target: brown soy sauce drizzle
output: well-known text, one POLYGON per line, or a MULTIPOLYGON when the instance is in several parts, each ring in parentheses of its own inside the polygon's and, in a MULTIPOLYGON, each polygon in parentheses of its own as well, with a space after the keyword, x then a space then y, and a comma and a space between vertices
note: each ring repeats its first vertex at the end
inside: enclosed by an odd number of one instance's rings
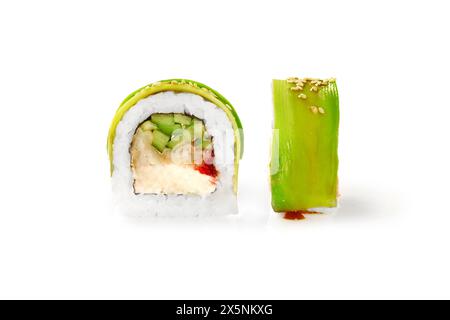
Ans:
POLYGON ((296 211, 291 211, 285 212, 283 218, 286 220, 303 220, 305 219, 305 215, 310 214, 320 214, 319 212, 303 210, 300 210, 296 211))

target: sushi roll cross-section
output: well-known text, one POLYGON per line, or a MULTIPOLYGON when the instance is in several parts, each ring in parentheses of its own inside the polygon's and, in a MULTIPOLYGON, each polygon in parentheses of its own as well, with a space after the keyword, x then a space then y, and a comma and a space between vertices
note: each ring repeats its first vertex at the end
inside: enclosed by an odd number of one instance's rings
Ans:
POLYGON ((113 120, 108 137, 108 152, 110 160, 113 189, 114 196, 121 210, 128 214, 139 216, 199 216, 222 215, 237 213, 237 198, 238 166, 243 150, 243 135, 241 122, 236 112, 229 102, 216 91, 200 83, 182 79, 170 79, 151 84, 134 92, 126 98, 120 106, 113 120))
POLYGON ((294 77, 286 80, 273 80, 274 121, 271 163, 271 178, 272 206, 274 211, 284 213, 286 219, 302 219, 304 214, 312 214, 325 212, 337 206, 338 186, 338 141, 339 119, 339 98, 335 79, 298 78, 294 77))

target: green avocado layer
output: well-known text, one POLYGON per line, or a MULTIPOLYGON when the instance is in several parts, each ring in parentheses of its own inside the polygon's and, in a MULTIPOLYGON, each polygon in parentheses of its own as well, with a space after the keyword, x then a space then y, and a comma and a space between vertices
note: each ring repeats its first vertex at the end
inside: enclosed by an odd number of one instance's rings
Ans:
POLYGON ((335 207, 337 203, 338 181, 338 140, 339 118, 339 103, 337 87, 334 78, 330 80, 289 78, 288 80, 273 80, 274 118, 274 130, 272 147, 271 176, 272 206, 275 212, 284 212, 307 211, 312 208, 325 207, 335 207))

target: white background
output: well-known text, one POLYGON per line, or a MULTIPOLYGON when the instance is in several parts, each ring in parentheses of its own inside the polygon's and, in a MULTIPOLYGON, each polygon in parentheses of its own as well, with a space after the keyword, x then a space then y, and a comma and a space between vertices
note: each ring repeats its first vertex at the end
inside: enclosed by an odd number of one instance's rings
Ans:
POLYGON ((17 1, 0 2, 0 144, 0 298, 290 298, 450 298, 449 121, 450 112, 449 93, 450 78, 448 1, 160 1, 17 1), (239 216, 217 220, 173 220, 135 221, 124 217, 112 208, 106 142, 107 131, 119 102, 132 91, 148 83, 171 77, 185 77, 206 83, 224 94, 236 107, 245 127, 246 148, 240 171, 239 216), (299 222, 284 221, 271 211, 268 181, 268 167, 271 120, 271 79, 290 76, 337 77, 341 101, 340 162, 341 207, 336 215, 315 217, 299 222))

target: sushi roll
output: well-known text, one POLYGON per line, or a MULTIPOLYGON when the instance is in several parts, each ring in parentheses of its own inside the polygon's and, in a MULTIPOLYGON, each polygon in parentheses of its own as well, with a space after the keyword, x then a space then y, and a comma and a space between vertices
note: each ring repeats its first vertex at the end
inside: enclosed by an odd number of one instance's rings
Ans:
POLYGON ((109 131, 107 146, 111 171, 113 195, 121 211, 129 215, 138 216, 205 216, 234 214, 238 212, 237 203, 238 171, 239 161, 243 154, 243 133, 241 121, 229 101, 216 91, 205 85, 191 80, 179 79, 170 79, 148 85, 132 93, 122 102, 115 115, 109 131))
POLYGON ((274 125, 271 161, 271 178, 272 206, 275 212, 284 213, 286 219, 302 219, 304 214, 322 213, 337 206, 338 188, 338 141, 339 119, 339 103, 338 92, 335 79, 290 78, 286 80, 273 80, 274 125))

